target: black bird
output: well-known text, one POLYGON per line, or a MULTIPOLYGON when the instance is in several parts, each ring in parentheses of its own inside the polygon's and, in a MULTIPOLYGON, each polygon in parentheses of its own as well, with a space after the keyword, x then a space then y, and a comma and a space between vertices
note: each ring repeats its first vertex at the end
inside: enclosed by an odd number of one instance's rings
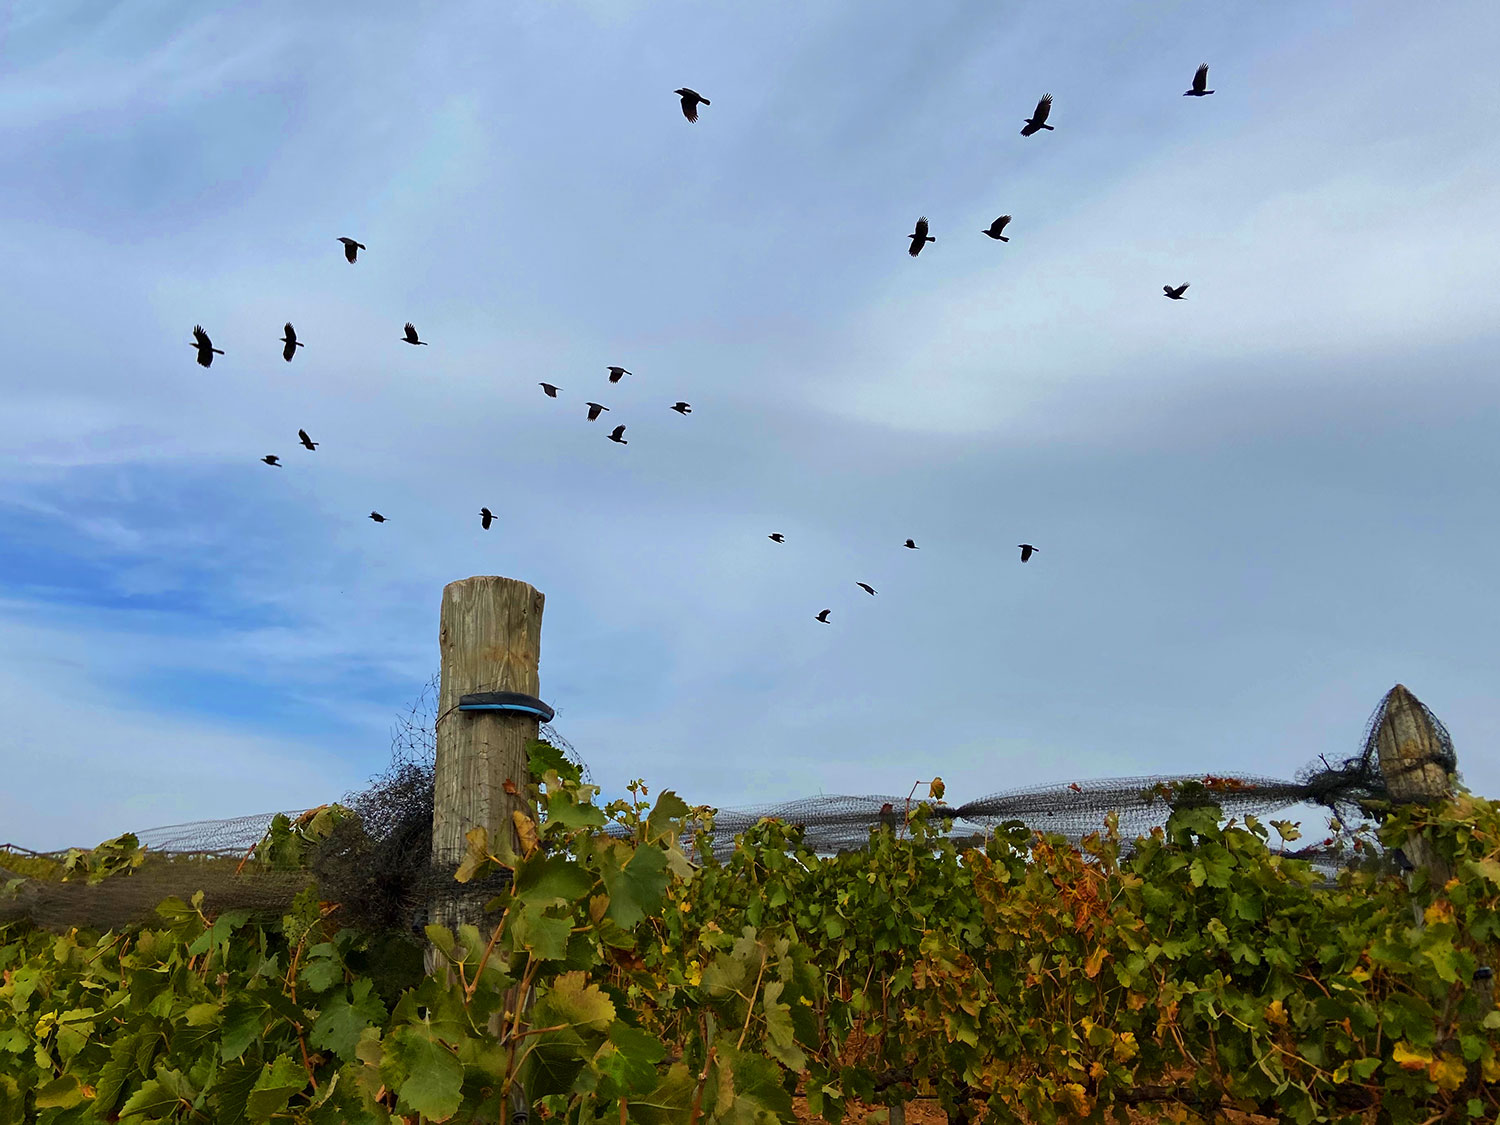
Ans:
POLYGON ((386 517, 376 511, 372 511, 369 516, 370 520, 380 523, 386 522, 386 517))
POLYGON ((862 582, 857 582, 856 585, 857 585, 871 595, 875 595, 876 591, 869 584, 862 582))
POLYGON ((1190 90, 1185 92, 1183 96, 1192 96, 1199 97, 1214 94, 1213 90, 1206 89, 1207 74, 1209 69, 1208 64, 1204 63, 1198 66, 1190 90))
POLYGON ((305 430, 299 429, 298 433, 299 439, 304 447, 309 450, 314 450, 319 443, 313 442, 305 430))
POLYGON ((282 340, 285 346, 282 355, 288 363, 294 358, 296 348, 305 346, 297 340, 295 331, 291 323, 287 322, 284 327, 284 336, 282 340))
POLYGON ((199 325, 195 325, 193 331, 195 342, 192 346, 197 348, 197 362, 206 368, 211 365, 212 359, 215 354, 221 355, 225 353, 220 349, 214 348, 209 337, 199 325))
POLYGON ((920 253, 926 242, 935 242, 935 238, 929 235, 929 224, 926 217, 922 216, 916 222, 914 232, 908 236, 911 240, 909 251, 910 256, 915 257, 920 253))
POLYGON ((1021 563, 1027 562, 1033 553, 1037 550, 1033 545, 1027 544, 1020 544, 1019 547, 1021 551, 1021 563))
POLYGON ((830 623, 828 619, 831 611, 828 609, 824 609, 817 614, 815 619, 823 623, 830 623))
POLYGON ((683 114, 689 122, 696 122, 698 118, 697 108, 699 104, 710 105, 710 101, 689 88, 681 88, 673 91, 681 97, 681 106, 683 114))
POLYGON ((1027 119, 1021 135, 1030 136, 1041 130, 1053 130, 1052 126, 1046 124, 1052 104, 1052 97, 1049 93, 1043 95, 1037 105, 1032 117, 1027 119))
POLYGON ((405 330, 403 340, 409 344, 426 346, 427 342, 418 340, 417 330, 411 322, 405 323, 405 330))
POLYGON ((919 549, 912 538, 908 538, 905 542, 904 547, 911 549, 919 549))
POLYGON ((688 403, 679 401, 670 408, 682 414, 686 415, 691 413, 691 407, 688 403))
POLYGON ((601 412, 609 410, 611 408, 592 402, 588 402, 588 421, 596 420, 601 412))
POLYGON ((542 387, 546 396, 553 398, 557 398, 558 387, 544 382, 537 384, 542 387))
POLYGON ((266 464, 275 467, 282 467, 279 462, 279 459, 277 455, 266 455, 261 460, 266 464))
POLYGON ((610 383, 618 383, 622 376, 634 374, 622 367, 616 366, 608 366, 609 376, 610 383))
POLYGON ((480 511, 482 528, 486 530, 490 528, 493 518, 493 513, 486 507, 482 507, 480 511))
POLYGON ((352 264, 356 262, 358 250, 367 249, 364 245, 350 238, 340 236, 337 240, 344 244, 344 251, 347 261, 352 264))
POLYGON ((988 229, 982 232, 990 237, 990 238, 1008 242, 1009 238, 1002 233, 1006 226, 1010 222, 1012 217, 1009 215, 1002 215, 994 220, 988 229))
POLYGON ((624 425, 617 425, 609 436, 609 440, 622 444, 628 444, 628 441, 622 436, 626 428, 624 425))
POLYGON ((781 533, 771 533, 768 537, 773 541, 779 543, 784 543, 784 535, 781 533))
POLYGON ((1170 299, 1177 300, 1185 299, 1184 294, 1189 285, 1188 283, 1183 283, 1175 288, 1165 285, 1163 287, 1164 294, 1170 299))

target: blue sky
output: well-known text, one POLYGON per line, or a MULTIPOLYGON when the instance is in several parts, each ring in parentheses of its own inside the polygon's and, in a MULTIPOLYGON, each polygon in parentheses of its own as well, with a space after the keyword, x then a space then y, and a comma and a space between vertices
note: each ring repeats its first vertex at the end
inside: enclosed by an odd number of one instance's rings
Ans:
POLYGON ((1379 697, 1400 680, 1448 723, 1470 788, 1500 792, 1495 526, 1500 163, 1493 3, 967 3, 719 6, 671 3, 112 5, 23 0, 0 14, 0 229, 7 338, 0 434, 0 839, 51 848, 179 821, 311 806, 360 786, 388 762, 390 729, 435 669, 441 586, 476 573, 520 577, 546 593, 541 693, 607 793, 635 777, 723 807, 830 793, 898 792, 940 773, 955 801, 1049 780, 1193 771, 1289 776, 1319 756, 1351 754, 1379 697), (1042 92, 1054 94, 1053 132, 1022 139, 1018 129, 1042 92), (205 372, 186 344, 196 322, 227 352, 205 372), (671 91, 685 84, 713 101, 690 126, 671 91), (904 237, 924 213, 937 240, 912 261, 904 237), (1211 98, 1181 98, 1199 61, 1210 62, 1211 98), (287 366, 277 340, 289 319, 307 345, 287 366), (1014 215, 1006 245, 978 233, 1000 213, 1014 215), (351 268, 334 238, 347 233, 369 247, 351 268), (585 399, 612 407, 599 423, 583 421, 585 399), (626 423, 628 447, 606 443, 607 424, 626 423), (410 318, 430 347, 397 342, 410 318))

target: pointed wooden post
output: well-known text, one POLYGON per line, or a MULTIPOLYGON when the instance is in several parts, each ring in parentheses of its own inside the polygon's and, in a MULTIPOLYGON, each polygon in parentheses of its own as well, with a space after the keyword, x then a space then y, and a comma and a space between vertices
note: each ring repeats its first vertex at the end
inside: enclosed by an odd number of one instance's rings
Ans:
MULTIPOLYGON (((1452 776, 1442 761, 1443 747, 1442 739, 1421 704, 1411 692, 1398 682, 1386 695, 1382 720, 1376 732, 1379 766, 1392 800, 1396 804, 1435 803, 1452 797, 1452 776)), ((1413 832, 1402 849, 1415 869, 1427 869, 1431 886, 1441 887, 1452 874, 1426 840, 1413 832)), ((1421 909, 1415 907, 1419 925, 1422 920, 1421 909)), ((1415 874, 1414 870, 1407 875, 1409 884, 1415 874)))

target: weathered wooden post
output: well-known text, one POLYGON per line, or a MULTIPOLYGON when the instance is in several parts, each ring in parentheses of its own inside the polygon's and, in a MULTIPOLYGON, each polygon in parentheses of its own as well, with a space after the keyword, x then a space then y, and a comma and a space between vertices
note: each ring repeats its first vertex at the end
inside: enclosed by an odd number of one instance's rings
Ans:
MULTIPOLYGON (((1383 702, 1384 713, 1375 733, 1379 767, 1394 804, 1435 803, 1451 798, 1453 778, 1446 763, 1447 755, 1442 739, 1422 704, 1399 682, 1387 694, 1383 702)), ((1406 874, 1410 884, 1417 869, 1426 869, 1431 886, 1441 887, 1452 874, 1426 840, 1416 833, 1411 833, 1402 849, 1414 869, 1406 874)), ((1419 925, 1422 920, 1422 911, 1414 905, 1419 925)))

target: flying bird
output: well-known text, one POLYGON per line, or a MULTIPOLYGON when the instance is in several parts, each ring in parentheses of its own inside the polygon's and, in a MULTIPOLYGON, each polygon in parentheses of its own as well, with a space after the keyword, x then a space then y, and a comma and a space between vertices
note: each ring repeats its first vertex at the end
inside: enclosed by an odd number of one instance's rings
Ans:
POLYGON ((493 513, 486 507, 482 507, 480 511, 482 528, 486 530, 490 528, 493 518, 493 513))
POLYGON ((982 232, 991 238, 1008 242, 1009 238, 1002 233, 1006 226, 1011 220, 1012 216, 1008 215, 1002 215, 994 220, 991 224, 990 227, 982 232))
POLYGON ((282 467, 279 462, 279 459, 277 455, 267 455, 260 459, 266 464, 275 467, 282 467))
POLYGON ((784 535, 781 533, 772 533, 767 537, 776 543, 784 543, 784 535))
POLYGON ((919 549, 913 539, 909 538, 905 540, 904 546, 909 549, 919 549))
POLYGON ((626 428, 625 425, 617 425, 609 436, 609 440, 622 444, 628 444, 628 441, 622 436, 626 428))
POLYGON ((609 410, 611 408, 592 402, 587 402, 588 412, 588 421, 596 420, 601 412, 609 410))
POLYGON ((1041 130, 1053 130, 1053 126, 1046 124, 1052 104, 1052 97, 1049 93, 1043 95, 1038 102, 1032 117, 1027 119, 1021 135, 1030 136, 1041 130))
POLYGON ((370 520, 380 523, 386 522, 387 517, 385 517, 381 514, 375 511, 372 511, 369 516, 370 520))
POLYGON ((926 217, 922 216, 916 222, 914 232, 908 236, 911 240, 909 251, 910 256, 916 257, 927 242, 935 242, 935 238, 929 235, 929 224, 926 217))
POLYGON ((875 595, 876 591, 869 584, 862 582, 857 582, 856 585, 857 585, 871 595, 875 595))
POLYGON ((306 346, 297 340, 295 331, 291 323, 287 322, 284 327, 284 336, 282 340, 285 346, 282 354, 284 359, 289 362, 294 358, 296 348, 306 346))
POLYGON ((678 401, 670 408, 682 414, 686 415, 691 413, 691 407, 689 403, 678 401))
POLYGON ((1028 561, 1031 556, 1037 549, 1032 545, 1023 543, 1018 545, 1021 551, 1021 562, 1024 563, 1028 561))
POLYGON ((427 342, 419 340, 417 331, 411 322, 405 323, 405 330, 403 340, 409 344, 426 346, 427 342))
POLYGON ((616 366, 608 366, 609 376, 610 383, 618 383, 623 376, 634 374, 622 367, 616 366))
POLYGON ((553 398, 557 398, 558 387, 544 382, 537 384, 542 387, 546 396, 553 398))
POLYGON ((319 443, 313 442, 305 430, 299 428, 298 436, 301 443, 307 450, 315 450, 319 443))
POLYGON ((827 609, 824 609, 816 615, 816 620, 817 620, 823 623, 830 623, 828 619, 831 610, 827 609))
POLYGON ((1183 96, 1193 96, 1198 97, 1212 95, 1215 91, 1206 89, 1207 76, 1209 67, 1207 63, 1198 65, 1190 90, 1185 92, 1183 96))
POLYGON ((1185 299, 1184 294, 1189 285, 1188 283, 1184 283, 1174 288, 1167 285, 1163 285, 1163 290, 1166 297, 1175 300, 1180 300, 1185 299))
POLYGON ((341 236, 337 239, 344 245, 344 251, 347 261, 352 264, 356 262, 358 250, 367 249, 364 245, 350 238, 341 236))
POLYGON ((199 325, 195 325, 193 331, 195 342, 192 346, 197 348, 197 362, 206 368, 211 365, 213 356, 225 354, 221 349, 214 348, 209 337, 199 325))
POLYGON ((683 114, 689 122, 696 122, 698 118, 697 108, 699 104, 710 105, 710 101, 689 88, 681 88, 673 91, 681 97, 681 106, 683 114))

